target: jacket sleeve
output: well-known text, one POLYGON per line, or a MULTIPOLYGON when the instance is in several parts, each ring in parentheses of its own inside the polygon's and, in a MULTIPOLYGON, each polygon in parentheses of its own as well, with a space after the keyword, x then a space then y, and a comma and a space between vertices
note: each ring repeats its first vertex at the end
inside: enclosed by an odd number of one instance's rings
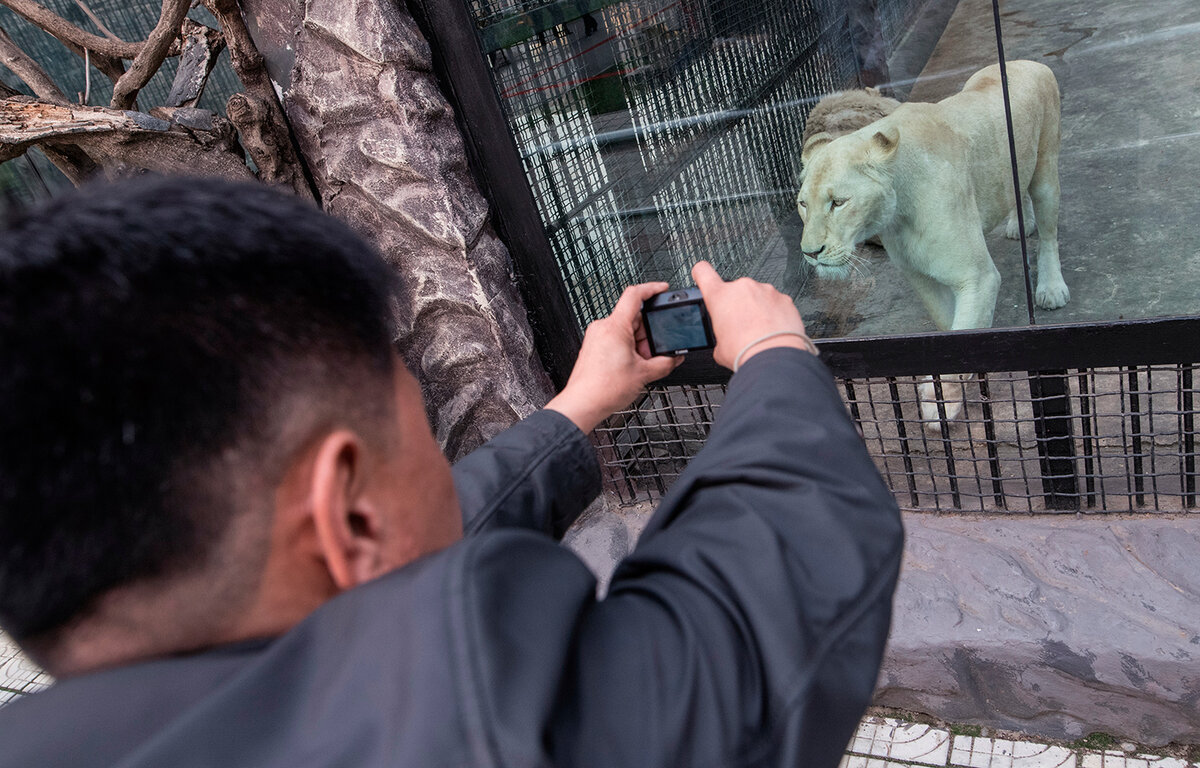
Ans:
POLYGON ((898 508, 867 453, 825 367, 810 354, 792 349, 771 349, 754 356, 733 379, 709 440, 669 492, 633 553, 618 567, 606 599, 580 612, 547 742, 554 765, 585 766, 835 766, 872 694, 890 621, 891 599, 899 569, 903 537, 898 508))
POLYGON ((464 534, 469 535, 490 529, 516 527, 541 531, 558 538, 600 492, 599 466, 595 451, 585 435, 566 417, 554 411, 540 410, 506 430, 456 463, 451 470, 463 515, 464 534))

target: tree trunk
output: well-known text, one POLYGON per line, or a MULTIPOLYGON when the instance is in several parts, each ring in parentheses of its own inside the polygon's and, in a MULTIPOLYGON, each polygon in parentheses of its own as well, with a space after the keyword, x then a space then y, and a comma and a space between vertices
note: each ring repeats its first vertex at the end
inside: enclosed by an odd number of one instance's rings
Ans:
POLYGON ((402 4, 389 0, 347 0, 337 3, 296 0, 242 0, 247 25, 283 93, 285 110, 324 207, 373 240, 400 275, 406 294, 398 310, 399 346, 408 364, 421 381, 437 438, 452 459, 462 455, 546 402, 552 389, 535 353, 532 333, 512 274, 509 256, 488 219, 488 208, 472 178, 454 116, 433 75, 428 46, 402 4))

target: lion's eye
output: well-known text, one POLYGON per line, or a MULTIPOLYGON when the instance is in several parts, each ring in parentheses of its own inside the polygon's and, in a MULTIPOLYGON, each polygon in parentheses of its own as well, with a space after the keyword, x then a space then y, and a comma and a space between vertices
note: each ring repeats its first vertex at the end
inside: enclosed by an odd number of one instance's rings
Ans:
POLYGON ((831 208, 836 208, 840 207, 845 204, 848 200, 848 198, 841 199, 831 199, 831 208))
POLYGON ((799 201, 799 206, 802 208, 806 208, 807 206, 805 202, 803 201, 799 201))

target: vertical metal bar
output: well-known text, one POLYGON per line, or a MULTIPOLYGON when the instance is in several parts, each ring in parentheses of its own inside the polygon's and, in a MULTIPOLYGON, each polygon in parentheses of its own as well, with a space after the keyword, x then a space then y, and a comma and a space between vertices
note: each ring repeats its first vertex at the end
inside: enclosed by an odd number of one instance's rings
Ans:
POLYGON ((955 509, 962 509, 953 452, 949 436, 948 420, 946 414, 942 384, 940 376, 935 375, 933 378, 940 430, 945 456, 949 482, 951 487, 952 501, 955 509))
POLYGON ((1001 80, 1002 92, 1010 154, 1010 162, 1014 187, 1015 205, 1022 256, 1022 261, 1029 325, 1035 325, 1034 308, 1031 273, 1025 228, 1022 193, 1019 177, 1016 148, 1006 62, 1003 44, 999 0, 992 0, 995 31, 1001 80))
POLYGON ((981 395, 981 402, 984 419, 985 434, 993 494, 996 504, 1002 509, 1007 509, 1006 499, 1003 492, 1001 468, 998 456, 996 435, 989 386, 986 373, 979 373, 978 377, 981 395))
POLYGON ((1146 388, 1146 433, 1149 438, 1147 442, 1149 461, 1149 471, 1150 487, 1154 509, 1161 509, 1158 490, 1157 449, 1154 437, 1156 428, 1154 421, 1154 365, 1147 365, 1146 371, 1147 375, 1146 388))
POLYGON ((844 379, 843 384, 849 403, 851 414, 859 431, 861 436, 863 432, 859 407, 853 383, 850 379, 844 379))
POLYGON ((915 481, 915 474, 912 461, 907 433, 906 424, 901 407, 898 389, 895 377, 886 377, 897 427, 905 473, 911 501, 913 508, 917 508, 920 505, 915 481))
POLYGON ((1080 422, 1082 437, 1081 441, 1084 457, 1084 468, 1085 484, 1087 492, 1087 506, 1094 507, 1096 502, 1095 487, 1095 470, 1093 458, 1093 434, 1091 420, 1092 409, 1090 399, 1088 378, 1084 370, 1080 368, 1077 379, 1080 393, 1080 409, 1081 413, 1080 422))
POLYGON ((473 170, 489 206, 490 217, 513 258, 514 270, 543 364, 558 388, 564 387, 583 339, 555 255, 545 229, 515 141, 512 135, 485 56, 479 44, 474 21, 465 1, 409 0, 409 8, 431 46, 434 71, 455 112, 473 170))
POLYGON ((1071 412, 1066 370, 1032 372, 1029 379, 1044 497, 1047 509, 1066 510, 1079 508, 1079 496, 1075 465, 1074 442, 1071 429, 1071 412))
POLYGON ((1185 491, 1184 506, 1189 508, 1196 506, 1196 461, 1195 430, 1193 396, 1193 368, 1191 364, 1182 365, 1181 378, 1183 422, 1184 462, 1184 485, 1185 491))
POLYGON ((1126 369, 1129 389, 1130 417, 1133 459, 1133 475, 1137 506, 1145 505, 1142 450, 1139 385, 1137 378, 1137 370, 1135 366, 1131 366, 1126 369))

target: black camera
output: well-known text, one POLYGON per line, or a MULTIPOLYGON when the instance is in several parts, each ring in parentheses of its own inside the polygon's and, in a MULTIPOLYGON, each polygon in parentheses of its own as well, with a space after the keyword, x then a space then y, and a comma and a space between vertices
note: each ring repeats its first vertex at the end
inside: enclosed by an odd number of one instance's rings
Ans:
POLYGON ((690 351, 713 348, 716 343, 708 313, 699 289, 695 287, 671 290, 654 295, 643 303, 642 311, 643 321, 652 355, 679 355, 690 351))

